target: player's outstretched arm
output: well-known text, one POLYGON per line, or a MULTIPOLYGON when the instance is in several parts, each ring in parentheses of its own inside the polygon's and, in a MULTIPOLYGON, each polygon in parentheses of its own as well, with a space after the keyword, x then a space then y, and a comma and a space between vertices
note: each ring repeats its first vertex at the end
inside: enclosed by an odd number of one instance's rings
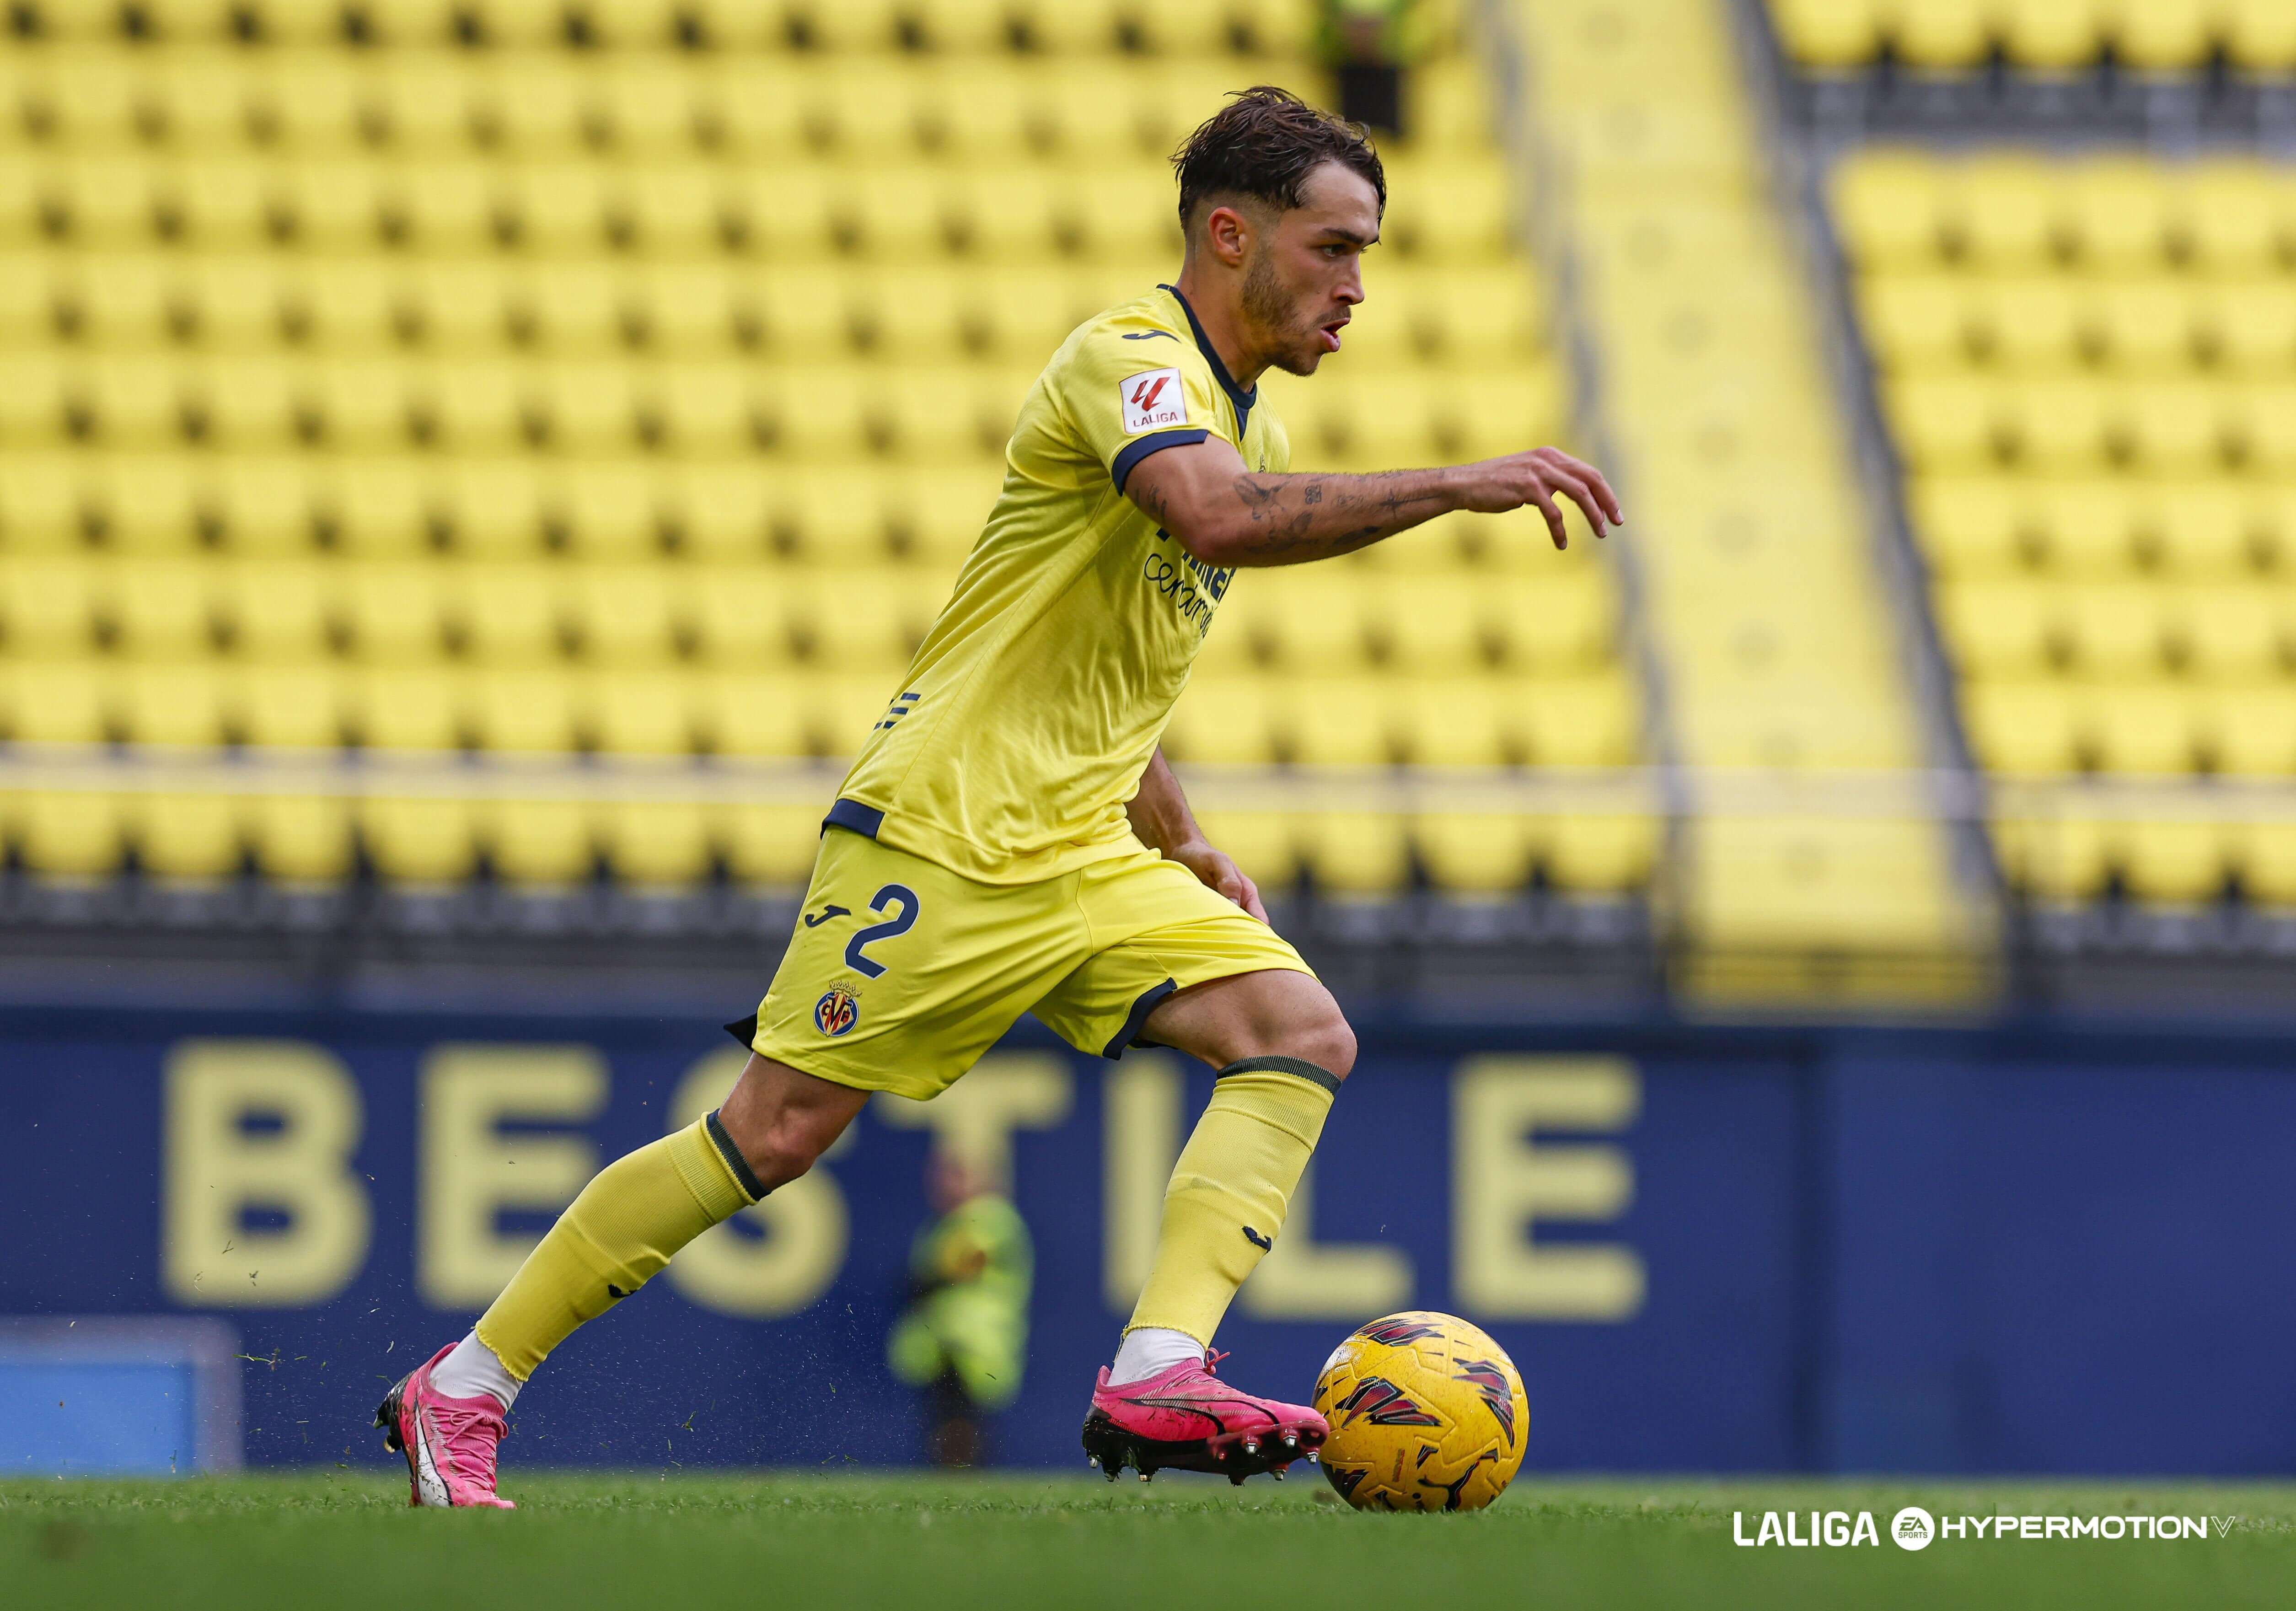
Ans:
POLYGON ((1136 834, 1145 843, 1189 868, 1206 885, 1228 898, 1264 923, 1269 920, 1255 884, 1230 858, 1210 844, 1202 834, 1160 747, 1151 758, 1134 798, 1127 803, 1127 811, 1136 834))
POLYGON ((1551 447, 1466 464, 1363 474, 1252 473, 1230 442, 1217 438, 1152 454, 1132 470, 1124 490, 1129 497, 1201 561, 1228 568, 1301 563, 1352 552, 1447 513, 1462 510, 1496 514, 1529 505, 1541 511, 1558 549, 1568 546, 1565 527, 1554 500, 1560 495, 1578 504, 1598 538, 1624 518, 1617 499, 1599 471, 1551 447))

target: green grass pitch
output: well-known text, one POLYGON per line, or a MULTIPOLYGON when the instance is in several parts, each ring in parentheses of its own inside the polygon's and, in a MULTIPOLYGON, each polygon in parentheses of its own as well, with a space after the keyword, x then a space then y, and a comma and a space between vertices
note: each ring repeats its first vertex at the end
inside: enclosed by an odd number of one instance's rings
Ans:
POLYGON ((1460 1611, 1492 1607, 2284 1607, 2296 1602, 2296 1485, 1521 1481, 1488 1512, 1457 1516, 1359 1516, 1338 1503, 1310 1467, 1284 1486, 1162 1475, 1152 1484, 1038 1476, 813 1474, 620 1475, 507 1474, 518 1514, 408 1512, 404 1480, 353 1471, 153 1483, 0 1482, 0 1606, 241 1611, 268 1607, 645 1607, 939 1611, 1167 1607, 1177 1611, 1260 1602, 1460 1611), (1881 1526, 1908 1503, 1942 1514, 2204 1514, 2241 1518, 2226 1536, 2177 1541, 1942 1541, 1920 1553, 1881 1548, 1736 1548, 1731 1514, 1747 1511, 1750 1535, 1763 1510, 1873 1510, 1881 1526))

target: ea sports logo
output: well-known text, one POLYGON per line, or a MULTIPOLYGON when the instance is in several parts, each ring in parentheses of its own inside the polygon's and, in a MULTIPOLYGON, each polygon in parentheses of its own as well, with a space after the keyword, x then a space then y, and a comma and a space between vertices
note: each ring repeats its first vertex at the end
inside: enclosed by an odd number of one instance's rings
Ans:
POLYGON ((1900 1548, 1909 1550, 1919 1550, 1927 1548, 1934 1537, 1934 1522, 1930 1513, 1920 1508, 1907 1507, 1896 1514, 1892 1520, 1890 1536, 1900 1548))
POLYGON ((819 1032, 832 1037, 844 1035, 855 1026, 858 1016, 858 1004, 855 997, 842 989, 832 988, 820 997, 814 1008, 815 1020, 819 1032))

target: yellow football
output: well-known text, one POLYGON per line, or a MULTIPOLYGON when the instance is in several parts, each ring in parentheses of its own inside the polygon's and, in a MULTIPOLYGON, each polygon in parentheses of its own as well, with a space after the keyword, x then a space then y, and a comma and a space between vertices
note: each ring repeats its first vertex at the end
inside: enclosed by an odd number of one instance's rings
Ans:
POLYGON ((1472 1510, 1487 1506, 1502 1492, 1521 1465, 1529 1409, 1521 1378, 1508 1355, 1482 1330, 1456 1317, 1428 1311, 1404 1311, 1368 1323, 1346 1338, 1332 1353, 1316 1383, 1314 1401, 1332 1429, 1320 1454, 1323 1469, 1334 1488, 1359 1510, 1472 1510))

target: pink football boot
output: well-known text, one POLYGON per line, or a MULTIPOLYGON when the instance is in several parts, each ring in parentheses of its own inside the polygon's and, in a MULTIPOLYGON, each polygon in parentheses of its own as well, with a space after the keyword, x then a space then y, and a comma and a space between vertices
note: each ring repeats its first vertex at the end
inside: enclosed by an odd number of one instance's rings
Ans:
POLYGON ((503 1410, 490 1394, 459 1399, 445 1395, 431 1386, 431 1371, 455 1346, 451 1343, 395 1385, 377 1410, 374 1425, 385 1429, 387 1447, 406 1454, 411 1475, 410 1506, 516 1508, 496 1494, 496 1450, 506 1426, 503 1410))
POLYGON ((1105 1368, 1101 1370, 1081 1439, 1089 1458, 1113 1482, 1128 1463, 1147 1482, 1158 1468, 1219 1472, 1239 1486, 1248 1476, 1267 1471, 1281 1481, 1293 1459, 1313 1458, 1330 1433, 1324 1418, 1313 1409, 1254 1397, 1221 1383, 1212 1372, 1223 1355, 1215 1350, 1204 1362, 1185 1361, 1148 1378, 1111 1388, 1105 1368))

